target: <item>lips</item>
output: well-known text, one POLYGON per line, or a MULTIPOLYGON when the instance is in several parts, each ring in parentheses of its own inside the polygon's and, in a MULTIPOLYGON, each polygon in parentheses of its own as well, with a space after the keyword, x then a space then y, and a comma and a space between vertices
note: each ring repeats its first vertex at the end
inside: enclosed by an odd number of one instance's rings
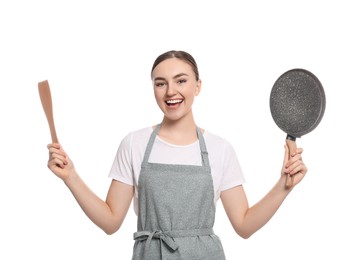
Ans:
POLYGON ((165 102, 168 106, 172 106, 177 105, 183 102, 183 99, 168 99, 170 100, 166 100, 165 102))

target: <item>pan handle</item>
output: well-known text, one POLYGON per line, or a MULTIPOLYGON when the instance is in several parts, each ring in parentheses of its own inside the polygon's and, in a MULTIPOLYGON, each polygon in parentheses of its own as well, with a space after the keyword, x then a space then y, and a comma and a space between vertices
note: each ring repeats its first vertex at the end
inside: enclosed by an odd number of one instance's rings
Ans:
MULTIPOLYGON (((289 159, 291 158, 291 154, 292 154, 296 151, 297 147, 296 143, 296 139, 295 137, 288 134, 286 138, 286 143, 289 149, 289 159)), ((294 175, 287 174, 285 183, 285 187, 288 189, 292 187, 293 185, 294 179, 294 175)))

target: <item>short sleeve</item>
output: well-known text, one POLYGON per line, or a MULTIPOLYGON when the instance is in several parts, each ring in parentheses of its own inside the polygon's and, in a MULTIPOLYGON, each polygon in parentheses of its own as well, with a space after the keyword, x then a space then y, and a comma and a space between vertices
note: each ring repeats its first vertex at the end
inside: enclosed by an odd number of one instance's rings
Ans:
POLYGON ((134 176, 132 164, 132 155, 131 148, 132 138, 132 134, 128 134, 121 142, 117 151, 117 153, 114 159, 111 170, 110 169, 109 177, 116 180, 124 183, 129 185, 133 185, 134 187, 134 176))
POLYGON ((224 153, 223 162, 223 174, 221 182, 220 189, 219 187, 220 192, 240 185, 246 182, 239 162, 235 151, 232 145, 227 141, 225 141, 224 153))

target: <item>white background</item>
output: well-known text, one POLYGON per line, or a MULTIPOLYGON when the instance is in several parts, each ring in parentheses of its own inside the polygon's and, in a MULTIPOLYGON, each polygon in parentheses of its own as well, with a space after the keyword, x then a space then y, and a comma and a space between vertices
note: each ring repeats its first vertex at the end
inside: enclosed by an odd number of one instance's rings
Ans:
POLYGON ((282 162, 285 135, 275 124, 269 111, 269 94, 274 81, 285 71, 297 67, 311 70, 323 84, 327 99, 325 115, 319 126, 312 132, 297 140, 297 144, 305 149, 304 160, 310 170, 304 180, 290 195, 271 221, 247 241, 235 235, 219 201, 217 209, 215 232, 220 236, 228 259, 355 259, 355 172, 354 134, 356 46, 355 34, 356 16, 352 1, 185 1, 143 1, 14 1, 0 2, 0 175, 0 259, 130 259, 133 243, 132 235, 136 227, 136 218, 131 208, 120 231, 108 237, 85 216, 64 184, 47 169, 47 145, 50 141, 49 129, 38 97, 37 82, 48 79, 51 87, 55 121, 60 141, 73 160, 82 177, 93 190, 104 199, 111 180, 107 176, 120 141, 128 132, 160 122, 162 115, 154 100, 150 78, 150 68, 157 55, 172 49, 184 50, 192 53, 199 65, 204 87, 194 106, 196 120, 199 125, 227 139, 234 145, 247 180, 245 187, 251 206, 264 196, 277 180, 282 162))

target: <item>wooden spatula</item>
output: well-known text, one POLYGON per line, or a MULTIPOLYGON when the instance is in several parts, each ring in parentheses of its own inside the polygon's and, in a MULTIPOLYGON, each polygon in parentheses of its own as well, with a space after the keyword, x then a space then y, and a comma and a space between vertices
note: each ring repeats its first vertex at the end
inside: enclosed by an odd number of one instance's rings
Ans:
POLYGON ((42 105, 44 111, 49 125, 51 137, 53 143, 58 143, 58 140, 55 127, 53 114, 52 101, 50 89, 49 84, 47 80, 38 83, 38 88, 41 101, 42 105))

